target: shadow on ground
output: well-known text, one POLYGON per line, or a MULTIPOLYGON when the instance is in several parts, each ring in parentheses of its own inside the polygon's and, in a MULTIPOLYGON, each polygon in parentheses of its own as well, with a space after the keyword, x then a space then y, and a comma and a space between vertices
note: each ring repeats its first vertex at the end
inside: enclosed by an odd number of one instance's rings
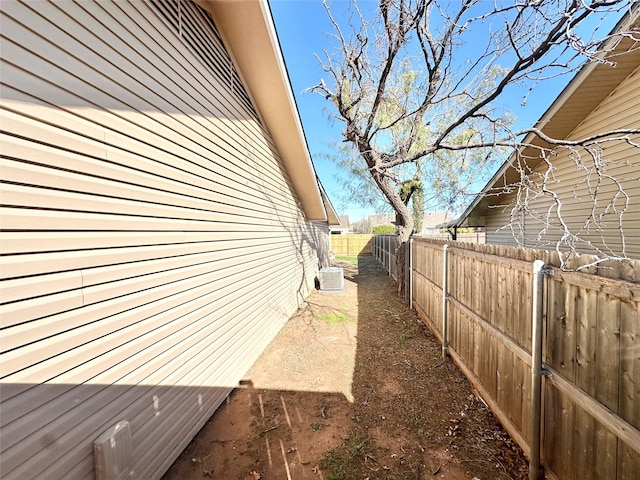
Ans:
POLYGON ((442 361, 440 345, 418 318, 395 293, 395 286, 382 267, 372 257, 360 257, 358 263, 337 262, 345 271, 345 291, 338 293, 313 292, 303 309, 289 321, 234 391, 165 475, 165 480, 224 479, 332 479, 336 480, 367 479, 523 479, 527 477, 527 465, 522 453, 500 426, 488 409, 471 391, 467 381, 451 361, 442 361))

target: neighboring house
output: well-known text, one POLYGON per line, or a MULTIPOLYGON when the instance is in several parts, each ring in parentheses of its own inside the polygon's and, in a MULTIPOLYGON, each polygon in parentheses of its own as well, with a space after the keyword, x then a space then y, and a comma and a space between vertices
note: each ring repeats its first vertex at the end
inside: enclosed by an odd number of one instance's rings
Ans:
POLYGON ((441 229, 440 225, 452 219, 452 215, 448 212, 440 212, 428 213, 424 213, 422 230, 415 235, 432 235, 441 233, 441 229))
POLYGON ((377 214, 368 216, 368 221, 371 228, 378 226, 395 226, 396 218, 396 214, 377 214))
POLYGON ((128 422, 131 448, 123 425, 113 445, 124 465, 131 459, 129 479, 159 479, 229 393, 314 286, 319 264, 328 263, 330 226, 339 220, 316 180, 266 0, 197 2, 160 0, 124 2, 1 2, 2 148, 0 395, 0 475, 4 479, 95 479, 93 441, 123 420, 128 422))
MULTIPOLYGON (((634 43, 628 36, 617 43, 609 42, 610 58, 616 62, 615 67, 604 63, 590 63, 580 70, 535 126, 551 137, 574 140, 613 130, 640 127, 640 52, 636 43, 634 51, 624 54, 634 43)), ((546 248, 553 248, 560 236, 557 217, 552 218, 551 227, 546 234, 541 234, 545 225, 535 216, 541 217, 549 210, 549 196, 537 195, 528 202, 529 212, 525 212, 516 204, 520 176, 513 166, 525 162, 531 179, 546 172, 546 165, 531 147, 515 152, 497 172, 459 219, 451 222, 449 226, 458 227, 472 226, 486 227, 486 243, 546 248)), ((590 184, 592 191, 599 189, 599 203, 593 212, 597 215, 604 214, 605 228, 599 230, 592 224, 590 229, 580 227, 590 219, 594 205, 587 190, 586 171, 578 168, 567 149, 559 149, 556 156, 552 157, 554 182, 550 186, 561 198, 563 218, 574 232, 579 231, 580 237, 605 251, 621 252, 622 246, 617 212, 606 208, 619 186, 606 178, 598 185, 592 165, 590 184)), ((640 259, 640 165, 639 150, 628 143, 621 142, 604 144, 603 157, 612 161, 606 173, 620 180, 620 184, 628 196, 628 204, 622 220, 627 256, 640 259)), ((625 17, 616 28, 628 30, 634 28, 640 32, 637 6, 633 13, 625 17)), ((576 246, 584 253, 595 253, 583 243, 576 246)), ((619 196, 616 206, 619 210, 627 199, 619 196)), ((524 143, 541 143, 530 134, 524 143)))
POLYGON ((330 226, 330 230, 331 234, 345 234, 349 233, 350 228, 349 215, 340 215, 339 218, 340 223, 336 226, 330 226))

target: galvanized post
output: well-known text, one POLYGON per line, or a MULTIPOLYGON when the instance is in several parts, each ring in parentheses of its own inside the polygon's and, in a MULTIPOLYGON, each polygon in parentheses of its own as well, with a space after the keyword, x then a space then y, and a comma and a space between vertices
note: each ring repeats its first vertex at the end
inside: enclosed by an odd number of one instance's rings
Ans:
POLYGON ((543 323, 543 297, 544 277, 545 273, 550 273, 544 269, 544 262, 536 259, 533 263, 532 321, 532 339, 531 384, 532 388, 531 413, 531 435, 530 450, 529 473, 529 480, 538 480, 540 473, 540 447, 541 425, 541 397, 542 375, 542 345, 543 323))
POLYGON ((376 236, 374 236, 374 255, 377 260, 380 261, 379 248, 379 238, 376 234, 376 236))
POLYGON ((442 355, 443 359, 447 357, 448 353, 448 314, 447 310, 448 304, 447 300, 448 294, 448 250, 449 246, 445 244, 443 247, 443 261, 442 284, 442 355))
POLYGON ((409 243, 409 289, 408 287, 410 309, 412 309, 413 301, 412 303, 413 281, 413 238, 410 238, 409 243))

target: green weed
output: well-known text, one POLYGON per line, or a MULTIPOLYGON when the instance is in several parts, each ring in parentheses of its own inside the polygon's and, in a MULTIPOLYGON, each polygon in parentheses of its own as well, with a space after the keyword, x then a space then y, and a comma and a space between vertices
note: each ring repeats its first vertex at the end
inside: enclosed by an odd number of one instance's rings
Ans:
POLYGON ((338 313, 334 313, 322 315, 319 318, 320 320, 325 321, 330 325, 334 325, 342 323, 346 323, 348 321, 348 317, 343 311, 338 313))
POLYGON ((318 464, 326 475, 327 480, 345 480, 355 478, 357 471, 365 461, 366 457, 372 454, 374 445, 372 441, 365 432, 352 430, 341 446, 331 450, 325 454, 318 464))

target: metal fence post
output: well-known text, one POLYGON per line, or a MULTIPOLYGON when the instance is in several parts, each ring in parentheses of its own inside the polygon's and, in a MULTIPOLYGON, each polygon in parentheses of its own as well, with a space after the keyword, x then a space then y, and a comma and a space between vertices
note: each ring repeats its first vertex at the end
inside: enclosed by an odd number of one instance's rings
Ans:
POLYGON ((531 414, 531 437, 529 471, 529 480, 538 480, 540 475, 540 448, 541 426, 541 396, 542 372, 543 302, 544 275, 552 272, 544 266, 543 260, 535 260, 533 264, 532 320, 532 340, 531 383, 532 387, 531 414))
POLYGON ((448 353, 448 306, 447 298, 448 294, 448 250, 449 246, 445 244, 443 247, 443 256, 442 289, 442 353, 443 359, 447 357, 448 353))
POLYGON ((374 254, 375 258, 379 261, 379 255, 378 236, 375 236, 374 239, 374 254))
POLYGON ((372 251, 373 255, 376 260, 378 259, 377 244, 377 236, 374 236, 373 239, 373 247, 372 251))

